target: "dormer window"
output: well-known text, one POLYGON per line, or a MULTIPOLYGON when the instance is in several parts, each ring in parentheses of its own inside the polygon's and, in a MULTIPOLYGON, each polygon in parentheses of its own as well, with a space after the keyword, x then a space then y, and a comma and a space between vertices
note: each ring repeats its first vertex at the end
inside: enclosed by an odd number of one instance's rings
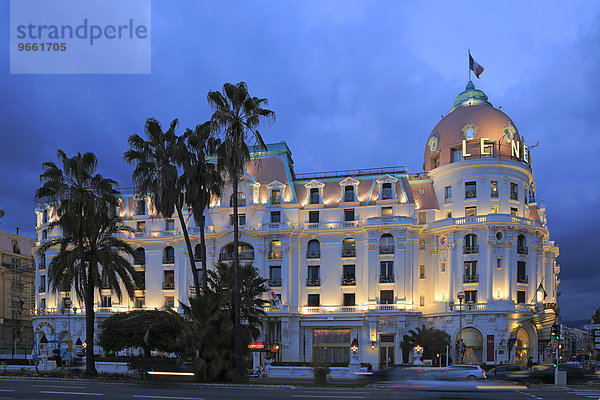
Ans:
POLYGON ((396 198, 396 193, 395 186, 399 179, 393 177, 389 175, 386 175, 376 181, 379 185, 379 195, 378 200, 391 200, 396 198))
POLYGON ((347 202, 354 202, 355 200, 354 186, 345 186, 344 191, 344 201, 347 202))
POLYGON ((270 203, 273 205, 276 205, 281 204, 281 190, 279 189, 272 189, 271 194, 271 199, 270 203))
MULTIPOLYGON (((246 197, 244 193, 242 192, 238 192, 237 195, 237 203, 238 207, 241 207, 246 206, 246 197)), ((233 193, 230 197, 230 207, 233 207, 233 193)))
POLYGON ((317 204, 320 202, 319 189, 317 188, 311 188, 310 191, 310 204, 317 204))
POLYGON ((347 177, 339 183, 341 189, 341 195, 340 202, 354 202, 358 201, 358 195, 357 197, 359 181, 350 177, 347 177))
POLYGON ((269 191, 269 204, 274 205, 278 205, 282 204, 282 196, 284 192, 286 185, 276 180, 266 185, 266 186, 269 191))
POLYGON ((322 201, 322 191, 325 184, 315 180, 313 180, 304 185, 307 190, 307 197, 304 204, 320 204, 322 201))
POLYGON ((145 215, 146 213, 146 201, 143 199, 138 199, 136 200, 135 201, 135 215, 145 215))

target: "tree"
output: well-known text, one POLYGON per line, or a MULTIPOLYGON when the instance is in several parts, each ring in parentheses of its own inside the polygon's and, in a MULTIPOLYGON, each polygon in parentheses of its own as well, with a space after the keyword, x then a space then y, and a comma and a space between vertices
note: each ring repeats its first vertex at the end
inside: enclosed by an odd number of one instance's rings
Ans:
POLYGON ((212 91, 208 93, 208 101, 214 110, 211 120, 212 125, 223 137, 217 151, 219 169, 227 172, 232 183, 233 193, 234 250, 233 255, 234 282, 234 316, 235 324, 234 328, 236 363, 239 380, 246 380, 243 364, 240 313, 240 284, 238 244, 239 235, 238 212, 238 185, 246 164, 250 159, 249 142, 257 143, 261 149, 266 150, 266 146, 258 130, 261 120, 274 120, 275 116, 274 111, 262 108, 268 100, 250 96, 245 82, 241 82, 235 85, 228 83, 224 84, 222 93, 218 91, 212 91))
POLYGON ((201 125, 197 125, 195 130, 187 129, 184 136, 187 147, 187 152, 182 152, 179 162, 183 167, 182 185, 185 189, 185 201, 200 229, 200 242, 203 277, 202 287, 204 292, 208 291, 207 280, 206 247, 204 229, 205 225, 204 212, 209 205, 212 196, 221 196, 222 178, 215 164, 208 161, 208 156, 215 153, 216 149, 220 143, 219 139, 212 136, 211 123, 207 122, 201 125))
POLYGON ((600 308, 599 308, 595 310, 595 311, 591 317, 591 323, 594 324, 600 324, 600 308))
POLYGON ((145 125, 146 140, 137 134, 131 135, 128 142, 131 148, 124 153, 124 160, 130 164, 135 163, 132 179, 136 193, 140 196, 150 195, 157 211, 165 218, 170 218, 176 209, 186 244, 196 293, 200 291, 194 256, 187 228, 182 209, 183 203, 182 181, 176 164, 184 155, 186 150, 182 138, 178 137, 175 132, 178 122, 177 118, 172 121, 168 130, 163 132, 160 123, 152 118, 148 118, 145 125))
POLYGON ((52 260, 47 271, 51 287, 54 292, 59 288, 74 287, 77 297, 85 302, 86 316, 86 376, 94 376, 98 374, 95 368, 93 348, 94 338, 94 304, 95 289, 99 287, 100 279, 98 265, 102 265, 103 270, 107 275, 111 289, 120 297, 122 293, 116 275, 122 278, 126 292, 133 293, 132 274, 133 270, 127 259, 122 256, 123 253, 133 254, 133 250, 129 245, 112 235, 127 228, 120 224, 120 219, 112 215, 118 202, 118 193, 114 188, 115 182, 95 173, 97 166, 97 159, 93 153, 78 154, 70 158, 61 150, 57 151, 62 169, 52 162, 43 163, 43 172, 40 176, 42 186, 36 190, 35 199, 53 209, 57 218, 50 225, 50 229, 60 228, 62 236, 43 243, 39 250, 42 254, 52 247, 59 247, 58 253, 52 260))
POLYGON ((406 363, 408 360, 408 355, 413 348, 417 345, 419 345, 423 348, 422 359, 434 359, 436 354, 445 352, 446 348, 450 343, 450 335, 443 331, 435 328, 428 328, 424 325, 421 327, 409 331, 409 335, 404 335, 401 346, 403 351, 403 358, 406 363))
MULTIPOLYGON (((182 343, 188 357, 193 360, 193 368, 197 379, 201 381, 230 380, 239 379, 236 362, 236 356, 232 346, 234 339, 234 319, 233 304, 234 294, 233 285, 234 275, 233 266, 227 263, 220 262, 215 265, 215 271, 207 271, 209 287, 203 296, 198 296, 190 299, 190 306, 183 304, 185 327, 182 333, 182 343)), ((248 354, 248 344, 259 337, 260 333, 261 318, 265 315, 263 308, 267 301, 262 299, 264 293, 267 292, 266 281, 251 264, 245 264, 240 268, 241 282, 241 315, 244 322, 241 329, 244 354, 248 354)))

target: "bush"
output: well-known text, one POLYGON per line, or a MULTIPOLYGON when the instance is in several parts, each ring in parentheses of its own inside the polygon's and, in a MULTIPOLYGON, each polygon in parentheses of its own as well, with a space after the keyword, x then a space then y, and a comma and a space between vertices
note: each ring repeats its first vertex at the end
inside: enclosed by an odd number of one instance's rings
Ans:
POLYGON ((314 380, 315 384, 320 385, 325 385, 327 382, 327 377, 330 372, 330 368, 328 364, 321 362, 313 362, 312 367, 314 376, 314 380))

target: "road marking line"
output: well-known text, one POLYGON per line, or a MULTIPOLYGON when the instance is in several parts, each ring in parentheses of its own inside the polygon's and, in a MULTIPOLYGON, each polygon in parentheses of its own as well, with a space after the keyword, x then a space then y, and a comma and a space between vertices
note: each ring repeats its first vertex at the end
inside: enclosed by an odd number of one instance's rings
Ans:
POLYGON ((167 399, 186 400, 205 400, 202 398, 180 397, 165 396, 147 395, 134 395, 132 397, 136 398, 140 398, 161 399, 167 399))
POLYGON ((45 385, 30 385, 33 387, 42 387, 61 388, 78 389, 82 389, 86 387, 82 386, 69 386, 53 385, 47 384, 45 385))
POLYGON ((102 396, 105 395, 101 393, 97 393, 77 392, 71 392, 51 391, 40 391, 40 393, 49 394, 60 394, 79 395, 83 395, 98 396, 102 396))
POLYGON ((364 399, 367 397, 361 396, 345 396, 325 395, 292 395, 292 397, 309 398, 331 398, 352 399, 364 399))
POLYGON ((16 390, 10 389, 0 389, 0 392, 13 392, 16 390))

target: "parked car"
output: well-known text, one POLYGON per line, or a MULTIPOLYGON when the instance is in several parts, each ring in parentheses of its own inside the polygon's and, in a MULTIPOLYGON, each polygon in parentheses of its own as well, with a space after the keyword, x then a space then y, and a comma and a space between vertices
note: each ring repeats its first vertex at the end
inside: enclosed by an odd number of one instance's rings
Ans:
POLYGON ((398 382, 396 381, 419 380, 451 381, 462 380, 479 380, 487 378, 485 372, 481 367, 474 365, 452 365, 448 367, 433 367, 411 366, 398 365, 381 371, 373 371, 371 378, 375 381, 382 382, 387 381, 398 382))
MULTIPOLYGON (((554 381, 555 368, 553 364, 535 365, 531 371, 528 370, 515 372, 507 374, 507 378, 513 380, 524 383, 553 383, 554 381)), ((559 371, 567 371, 567 383, 576 383, 585 382, 594 378, 594 370, 585 368, 579 363, 573 362, 569 363, 559 364, 559 371)))
POLYGON ((516 372, 525 371, 528 369, 524 365, 510 364, 504 364, 502 365, 498 365, 487 371, 486 376, 491 379, 507 379, 508 374, 516 372))
POLYGON ((481 379, 486 379, 486 374, 484 370, 480 366, 472 365, 451 365, 445 369, 447 369, 447 379, 451 380, 460 379, 468 379, 472 380, 481 379))

